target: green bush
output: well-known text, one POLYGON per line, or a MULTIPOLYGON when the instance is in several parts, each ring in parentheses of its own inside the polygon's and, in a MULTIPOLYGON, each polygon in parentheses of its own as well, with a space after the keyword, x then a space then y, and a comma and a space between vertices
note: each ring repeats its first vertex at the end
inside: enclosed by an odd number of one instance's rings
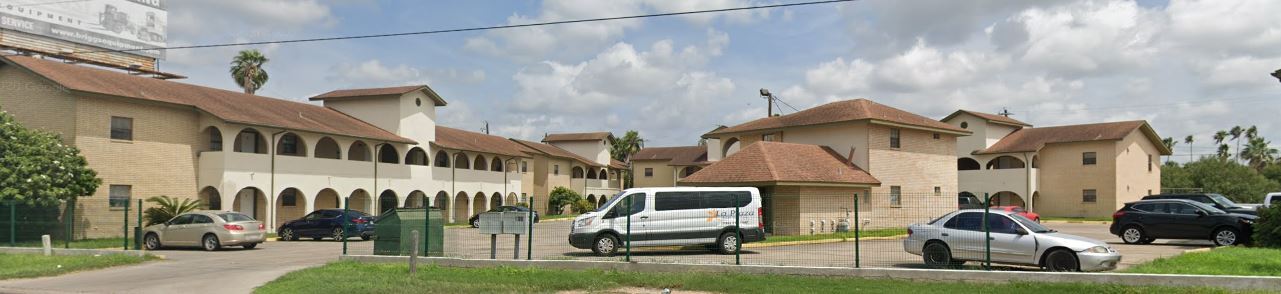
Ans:
POLYGON ((592 210, 593 206, 592 202, 584 199, 581 199, 571 204, 571 210, 576 214, 581 214, 586 213, 592 210))
POLYGON ((1260 208, 1259 217, 1254 226, 1253 240, 1255 245, 1263 247, 1281 248, 1281 205, 1274 205, 1268 208, 1260 208))
POLYGON ((559 214, 563 214, 563 208, 568 205, 572 205, 584 200, 581 195, 574 191, 562 186, 558 186, 549 194, 549 214, 555 215, 559 214))
POLYGON ((1281 189, 1281 185, 1267 178, 1249 167, 1232 161, 1214 157, 1207 157, 1181 166, 1173 164, 1164 165, 1161 172, 1163 188, 1199 188, 1208 193, 1219 193, 1238 203, 1260 203, 1264 195, 1281 189))

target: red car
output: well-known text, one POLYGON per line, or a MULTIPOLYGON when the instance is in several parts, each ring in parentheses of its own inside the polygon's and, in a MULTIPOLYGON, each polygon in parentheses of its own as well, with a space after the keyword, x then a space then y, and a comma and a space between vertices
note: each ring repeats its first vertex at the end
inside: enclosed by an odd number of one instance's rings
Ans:
POLYGON ((1018 206, 994 206, 990 209, 1001 210, 1016 213, 1028 219, 1039 223, 1040 221, 1039 214, 1032 212, 1027 211, 1023 208, 1018 206))

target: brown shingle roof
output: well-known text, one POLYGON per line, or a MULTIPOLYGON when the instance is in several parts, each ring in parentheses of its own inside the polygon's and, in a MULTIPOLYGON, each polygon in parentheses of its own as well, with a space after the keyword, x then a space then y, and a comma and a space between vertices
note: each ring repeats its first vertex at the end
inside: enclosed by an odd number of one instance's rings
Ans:
POLYGON ((441 126, 435 126, 436 138, 433 144, 442 148, 458 150, 471 151, 520 157, 528 157, 525 153, 525 148, 503 137, 462 130, 441 126))
POLYGON ((626 169, 628 168, 628 164, 622 161, 616 160, 618 159, 613 159, 611 158, 610 162, 609 167, 617 169, 626 169))
POLYGON ((963 113, 972 115, 988 121, 1019 126, 1030 127, 1033 125, 1005 116, 980 112, 967 110, 959 110, 940 120, 941 121, 947 121, 963 113))
POLYGON ((2 58, 7 63, 24 68, 69 90, 74 91, 154 101, 193 107, 229 122, 244 124, 349 136, 370 139, 416 144, 413 140, 402 137, 333 109, 314 105, 176 82, 136 76, 123 73, 21 56, 11 56, 2 58))
POLYGON ((592 141, 605 140, 612 137, 612 133, 608 132, 590 132, 586 133, 570 133, 548 134, 545 137, 541 142, 551 142, 574 141, 592 141))
POLYGON ((750 145, 718 162, 712 164, 681 180, 682 184, 700 185, 727 184, 748 184, 811 183, 865 185, 880 185, 879 180, 849 162, 828 147, 816 145, 761 141, 750 145))
POLYGON ((1021 152, 1034 152, 1039 150, 1047 144, 1110 140, 1119 140, 1136 130, 1141 130, 1164 155, 1172 154, 1162 143, 1160 139, 1146 121, 1122 121, 1115 122, 1031 128, 1022 128, 1006 136, 996 143, 986 149, 975 152, 977 154, 987 154, 1021 152))
POLYGON ((593 161, 556 146, 548 144, 523 140, 513 139, 510 140, 526 147, 526 153, 535 152, 539 154, 578 161, 586 165, 596 167, 601 167, 602 165, 593 161))
POLYGON ((855 99, 829 103, 786 115, 758 119, 730 127, 713 131, 707 134, 721 134, 792 127, 850 121, 866 120, 881 121, 960 133, 969 134, 970 132, 935 120, 865 99, 855 99))
POLYGON ((335 90, 309 98, 310 101, 346 99, 378 96, 393 95, 401 95, 415 91, 426 91, 433 100, 436 106, 445 106, 447 103, 429 87, 425 85, 408 85, 410 86, 387 87, 375 88, 347 89, 335 90))
POLYGON ((707 147, 703 146, 680 146, 678 147, 647 147, 642 149, 632 156, 631 160, 635 161, 640 160, 662 160, 669 161, 668 165, 681 166, 702 165, 707 163, 707 147))

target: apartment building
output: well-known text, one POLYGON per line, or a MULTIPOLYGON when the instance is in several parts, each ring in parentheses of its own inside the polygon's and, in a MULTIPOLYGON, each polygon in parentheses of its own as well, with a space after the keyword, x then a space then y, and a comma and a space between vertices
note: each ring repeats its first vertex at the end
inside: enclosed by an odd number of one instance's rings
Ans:
POLYGON ((1046 127, 1038 127, 1004 116, 960 109, 940 121, 973 132, 972 136, 960 138, 956 146, 958 177, 960 181, 960 193, 979 196, 990 195, 994 204, 1023 206, 1044 216, 1075 217, 1107 217, 1125 204, 1160 191, 1160 156, 1173 153, 1161 143, 1160 137, 1146 121, 1127 121, 1046 127))
POLYGON ((635 171, 633 179, 636 187, 675 187, 680 180, 693 174, 711 163, 707 159, 708 148, 704 146, 679 146, 675 147, 645 147, 630 157, 631 163, 635 171))

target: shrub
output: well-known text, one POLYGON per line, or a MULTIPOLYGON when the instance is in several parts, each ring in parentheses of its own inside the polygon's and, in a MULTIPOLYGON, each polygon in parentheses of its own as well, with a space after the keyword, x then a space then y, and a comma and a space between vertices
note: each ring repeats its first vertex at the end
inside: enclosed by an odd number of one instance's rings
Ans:
POLYGON ((1172 165, 1163 166, 1162 175, 1162 186, 1169 188, 1199 188, 1208 193, 1218 193, 1226 196, 1235 202, 1244 203, 1259 203, 1266 193, 1281 189, 1281 185, 1267 178, 1251 168, 1232 161, 1214 157, 1206 157, 1182 166, 1172 165))
POLYGON ((200 201, 189 199, 177 199, 162 195, 160 196, 148 198, 145 202, 154 203, 154 206, 147 208, 143 211, 144 217, 147 226, 166 222, 176 216, 188 212, 196 210, 201 206, 200 201))
POLYGON ((582 214, 591 211, 593 206, 592 202, 588 201, 584 199, 579 199, 579 200, 571 204, 571 210, 576 214, 582 214))
POLYGON ((549 194, 549 213, 554 215, 563 214, 563 210, 565 206, 574 204, 583 201, 583 197, 576 192, 562 186, 558 186, 549 194))
POLYGON ((1268 208, 1260 208, 1259 213, 1259 217, 1254 226, 1253 240, 1256 245, 1262 247, 1281 248, 1281 205, 1274 205, 1268 208))

